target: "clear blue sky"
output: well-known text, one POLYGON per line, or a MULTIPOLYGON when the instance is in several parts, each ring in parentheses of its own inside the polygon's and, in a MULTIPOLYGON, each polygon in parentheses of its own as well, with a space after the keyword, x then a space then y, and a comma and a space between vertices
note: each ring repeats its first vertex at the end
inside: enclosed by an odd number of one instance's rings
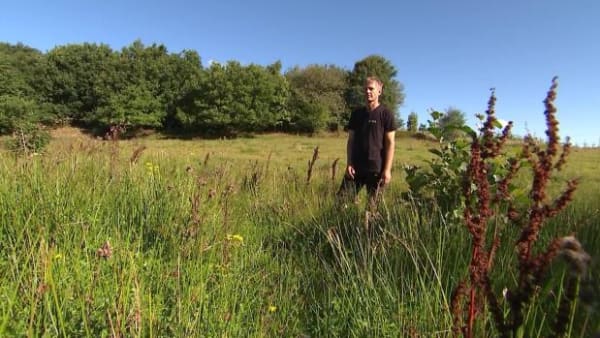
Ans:
POLYGON ((495 0, 344 1, 226 0, 202 1, 63 0, 47 1, 20 0, 3 2, 0 14, 0 41, 11 43, 19 42, 45 52, 58 45, 73 43, 106 43, 117 51, 139 38, 144 44, 163 43, 171 53, 191 48, 199 53, 205 66, 211 60, 225 61, 229 60, 266 65, 281 60, 285 69, 295 65, 332 64, 351 70, 355 62, 371 54, 379 54, 391 61, 398 70, 397 80, 404 84, 406 99, 400 110, 403 119, 412 111, 418 113, 420 122, 426 122, 429 108, 443 110, 451 106, 464 111, 469 121, 474 122, 473 114, 484 112, 491 88, 496 88, 498 118, 515 121, 515 134, 523 135, 527 130, 536 136, 543 137, 545 128, 542 102, 554 75, 560 77, 557 104, 562 137, 569 135, 576 144, 598 144, 600 140, 600 0, 495 0))

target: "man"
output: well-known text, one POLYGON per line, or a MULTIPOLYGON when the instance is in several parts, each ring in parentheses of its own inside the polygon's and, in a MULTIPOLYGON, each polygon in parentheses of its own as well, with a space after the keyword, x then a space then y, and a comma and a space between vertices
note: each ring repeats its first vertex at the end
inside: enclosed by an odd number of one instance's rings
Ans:
POLYGON ((383 89, 383 84, 377 77, 371 76, 365 80, 365 89, 366 106, 353 111, 348 125, 349 133, 347 143, 347 164, 344 177, 338 195, 346 200, 355 198, 362 187, 366 186, 369 199, 369 206, 374 208, 380 194, 380 189, 391 181, 391 173, 395 144, 394 140, 396 125, 393 113, 386 107, 380 104, 379 99, 383 89))

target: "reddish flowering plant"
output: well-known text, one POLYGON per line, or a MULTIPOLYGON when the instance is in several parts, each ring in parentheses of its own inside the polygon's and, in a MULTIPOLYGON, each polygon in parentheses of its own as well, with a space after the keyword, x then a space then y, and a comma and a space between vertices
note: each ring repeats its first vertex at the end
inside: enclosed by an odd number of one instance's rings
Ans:
MULTIPOLYGON (((505 127, 499 136, 493 129, 498 125, 494 110, 496 98, 493 91, 488 104, 485 120, 479 134, 471 133, 470 160, 464 177, 462 193, 465 201, 463 220, 472 238, 472 247, 468 278, 460 282, 453 293, 451 305, 454 318, 454 333, 473 338, 481 333, 475 333, 475 323, 482 312, 488 310, 491 314, 500 337, 523 337, 523 316, 535 293, 543 285, 545 273, 555 257, 564 251, 568 257, 587 257, 582 248, 563 238, 555 238, 545 249, 536 254, 533 249, 546 220, 557 215, 571 200, 577 185, 577 180, 569 180, 565 189, 554 201, 550 201, 547 192, 549 181, 553 174, 564 166, 570 147, 568 140, 560 149, 555 103, 557 82, 555 77, 544 101, 548 140, 544 148, 529 137, 525 137, 520 157, 508 159, 503 177, 490 180, 489 176, 495 159, 506 156, 501 152, 511 131, 511 122, 505 127), (498 210, 506 210, 506 218, 521 230, 516 246, 517 251, 518 281, 514 289, 504 291, 505 297, 497 297, 492 284, 491 273, 496 252, 501 245, 514 245, 514 242, 506 243, 501 241, 498 229, 488 231, 488 224, 498 210), (509 186, 524 162, 533 168, 529 204, 525 207, 518 205, 512 197, 509 186), (505 315, 501 302, 506 299, 510 314, 505 315), (573 254, 571 248, 579 248, 579 254, 573 254), (569 247, 571 251, 565 251, 565 246, 569 247), (504 203, 505 208, 497 208, 504 203)), ((567 313, 574 295, 570 294, 561 306, 552 325, 552 331, 557 337, 565 333, 567 313)), ((565 282, 565 291, 574 290, 572 278, 565 282)), ((577 265, 586 265, 581 258, 577 265)))

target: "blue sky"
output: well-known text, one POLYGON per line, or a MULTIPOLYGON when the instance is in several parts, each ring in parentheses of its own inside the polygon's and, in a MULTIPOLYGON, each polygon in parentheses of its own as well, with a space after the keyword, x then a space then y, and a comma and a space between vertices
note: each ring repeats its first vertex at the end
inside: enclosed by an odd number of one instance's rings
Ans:
POLYGON ((600 143, 600 0, 499 0, 341 1, 230 0, 208 1, 57 0, 53 1, 18 0, 5 2, 0 13, 0 41, 11 43, 19 42, 45 52, 58 45, 87 42, 108 44, 117 51, 139 38, 144 44, 163 43, 171 53, 191 48, 199 53, 205 66, 210 60, 225 61, 229 60, 266 65, 281 60, 285 69, 297 65, 332 64, 351 70, 356 61, 373 54, 381 55, 391 61, 398 70, 397 80, 404 84, 406 99, 400 111, 404 119, 412 110, 418 114, 420 122, 426 122, 430 108, 442 110, 452 106, 462 110, 474 125, 474 114, 485 111, 491 88, 495 88, 498 99, 496 109, 498 118, 515 121, 515 134, 524 135, 527 131, 542 138, 545 128, 543 100, 554 75, 559 77, 557 107, 562 137, 569 136, 578 145, 600 143))

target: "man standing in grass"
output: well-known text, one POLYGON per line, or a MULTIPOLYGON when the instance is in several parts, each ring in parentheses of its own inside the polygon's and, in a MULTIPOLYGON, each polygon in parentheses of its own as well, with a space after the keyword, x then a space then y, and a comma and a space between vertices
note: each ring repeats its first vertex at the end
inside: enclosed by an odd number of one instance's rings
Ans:
POLYGON ((396 125, 393 112, 386 107, 380 104, 379 99, 383 89, 383 84, 379 78, 372 76, 366 79, 364 88, 366 101, 366 106, 354 110, 351 114, 348 126, 349 133, 347 143, 347 164, 344 177, 338 195, 346 201, 354 199, 363 186, 366 186, 369 199, 369 207, 374 208, 377 203, 382 187, 388 184, 391 180, 391 173, 395 144, 394 140, 396 125))

